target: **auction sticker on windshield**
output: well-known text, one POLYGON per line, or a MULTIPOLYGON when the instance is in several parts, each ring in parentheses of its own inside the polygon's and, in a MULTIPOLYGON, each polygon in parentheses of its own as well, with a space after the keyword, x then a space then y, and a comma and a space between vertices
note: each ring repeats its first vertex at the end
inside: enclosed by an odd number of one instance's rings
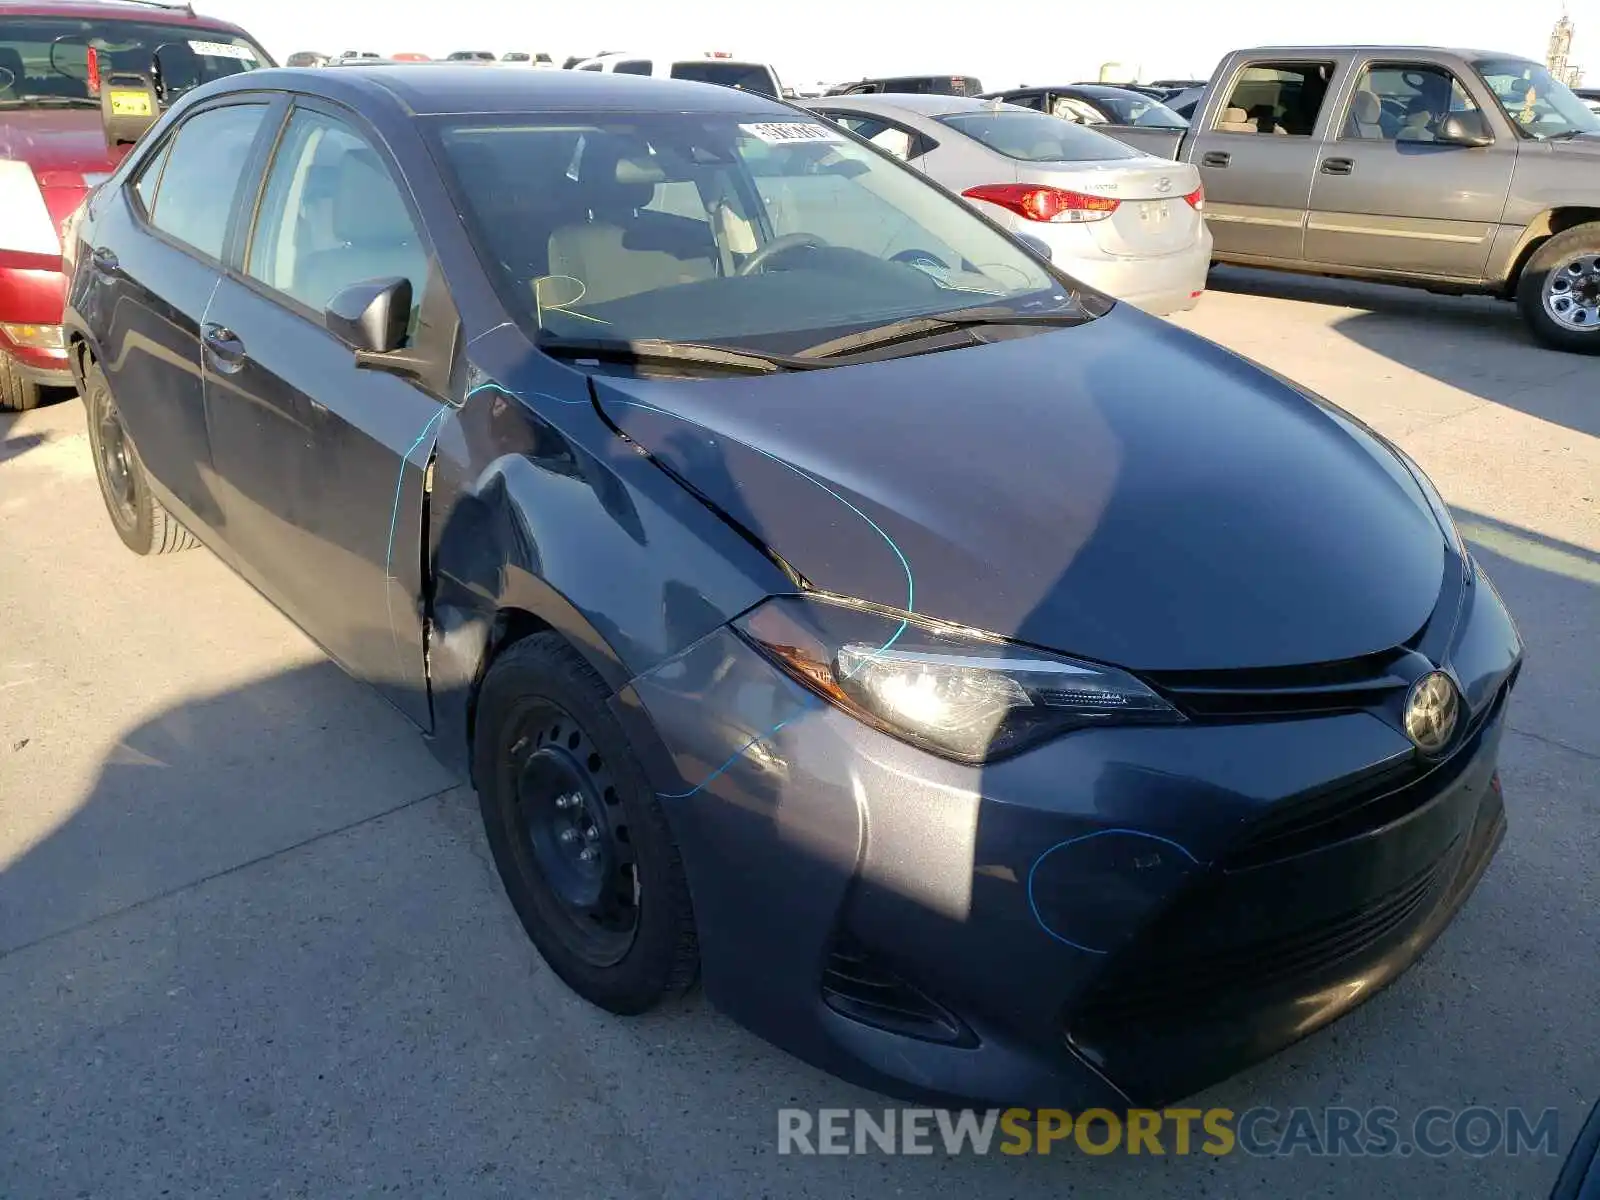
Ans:
POLYGON ((775 144, 803 142, 835 142, 845 140, 841 135, 826 125, 813 122, 764 122, 740 124, 739 128, 744 132, 764 142, 775 144))
POLYGON ((249 48, 226 43, 192 40, 187 43, 195 53, 203 56, 229 58, 245 61, 254 61, 256 56, 249 48))

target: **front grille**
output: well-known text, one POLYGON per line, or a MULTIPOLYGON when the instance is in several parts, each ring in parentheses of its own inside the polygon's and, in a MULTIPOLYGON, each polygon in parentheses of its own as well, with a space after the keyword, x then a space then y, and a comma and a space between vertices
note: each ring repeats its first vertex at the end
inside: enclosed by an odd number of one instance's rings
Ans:
POLYGON ((1277 718, 1369 709, 1383 704, 1408 690, 1410 678, 1429 668, 1425 660, 1408 671, 1402 669, 1416 653, 1406 647, 1336 662, 1300 666, 1208 671, 1171 671, 1146 674, 1148 681, 1193 719, 1277 718))
POLYGON ((1458 857, 1453 846, 1398 887, 1354 911, 1259 940, 1227 946, 1208 945, 1193 951, 1177 949, 1186 929, 1205 924, 1206 916, 1189 904, 1182 907, 1183 920, 1164 930, 1154 931, 1143 952, 1133 952, 1110 971, 1072 1015, 1074 1029, 1113 1028, 1131 1023, 1160 1024, 1167 1018, 1183 1021, 1217 1010, 1240 995, 1267 990, 1285 981, 1310 976, 1363 952, 1409 922, 1431 902, 1458 857))
POLYGON ((1430 761, 1411 756, 1335 786, 1280 803, 1251 825, 1242 840, 1234 844, 1218 865, 1234 871, 1286 858, 1384 827, 1420 807, 1453 783, 1475 757, 1485 730, 1500 711, 1515 679, 1506 680, 1492 701, 1473 716, 1446 758, 1430 761))
POLYGON ((841 936, 827 958, 820 984, 824 1000, 832 1009, 854 1020, 901 1035, 945 1044, 974 1045, 978 1041, 966 1024, 895 971, 886 961, 847 936, 841 936))

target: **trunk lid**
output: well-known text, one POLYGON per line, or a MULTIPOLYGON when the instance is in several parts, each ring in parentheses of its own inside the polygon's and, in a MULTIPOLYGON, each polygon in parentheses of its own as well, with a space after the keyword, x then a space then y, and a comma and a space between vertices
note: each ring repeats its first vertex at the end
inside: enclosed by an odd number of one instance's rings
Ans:
POLYGON ((1183 198, 1201 186, 1198 171, 1191 165, 1152 160, 1148 162, 1111 161, 1037 167, 1022 166, 1018 179, 1120 200, 1118 207, 1110 218, 1086 224, 1099 248, 1109 255, 1147 257, 1179 252, 1194 246, 1204 217, 1183 198))

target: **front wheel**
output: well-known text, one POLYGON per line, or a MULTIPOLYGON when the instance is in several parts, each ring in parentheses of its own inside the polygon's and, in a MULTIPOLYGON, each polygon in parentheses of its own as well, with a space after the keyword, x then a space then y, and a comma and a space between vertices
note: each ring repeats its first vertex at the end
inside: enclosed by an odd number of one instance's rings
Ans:
POLYGON ((101 494, 115 531, 129 549, 140 555, 164 554, 192 548, 198 540, 169 513, 151 491, 147 473, 125 428, 107 380, 97 364, 92 362, 86 368, 84 394, 90 443, 101 494))
POLYGON ((0 352, 0 411, 26 411, 37 407, 42 401, 42 389, 34 382, 24 376, 21 370, 9 356, 0 352))
POLYGON ((1517 299, 1521 315, 1538 341, 1553 348, 1576 353, 1600 354, 1600 223, 1588 223, 1568 230, 1546 241, 1529 261, 1518 282, 1517 299))
POLYGON ((544 632, 514 644, 494 661, 480 689, 474 732, 474 772, 486 833, 503 885, 525 930, 550 967, 573 990, 596 1005, 619 1014, 637 1014, 688 988, 697 976, 698 950, 686 878, 666 818, 618 723, 606 707, 607 689, 589 664, 558 635, 544 632))

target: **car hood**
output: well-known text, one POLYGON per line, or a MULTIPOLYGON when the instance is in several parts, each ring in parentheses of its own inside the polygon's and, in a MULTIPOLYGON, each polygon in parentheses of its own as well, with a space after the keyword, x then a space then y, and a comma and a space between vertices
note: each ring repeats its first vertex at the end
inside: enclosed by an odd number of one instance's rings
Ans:
POLYGON ((127 146, 112 152, 107 143, 100 110, 81 108, 77 109, 0 109, 0 158, 28 162, 42 179, 46 173, 99 176, 112 171, 125 154, 127 146))
POLYGON ((1135 669, 1177 670, 1312 664, 1354 657, 1403 644, 1424 626, 1439 596, 1448 547, 1416 479, 1355 419, 1223 349, 1122 305, 1082 326, 891 361, 766 377, 688 381, 594 376, 597 401, 619 430, 818 588, 1135 669))

